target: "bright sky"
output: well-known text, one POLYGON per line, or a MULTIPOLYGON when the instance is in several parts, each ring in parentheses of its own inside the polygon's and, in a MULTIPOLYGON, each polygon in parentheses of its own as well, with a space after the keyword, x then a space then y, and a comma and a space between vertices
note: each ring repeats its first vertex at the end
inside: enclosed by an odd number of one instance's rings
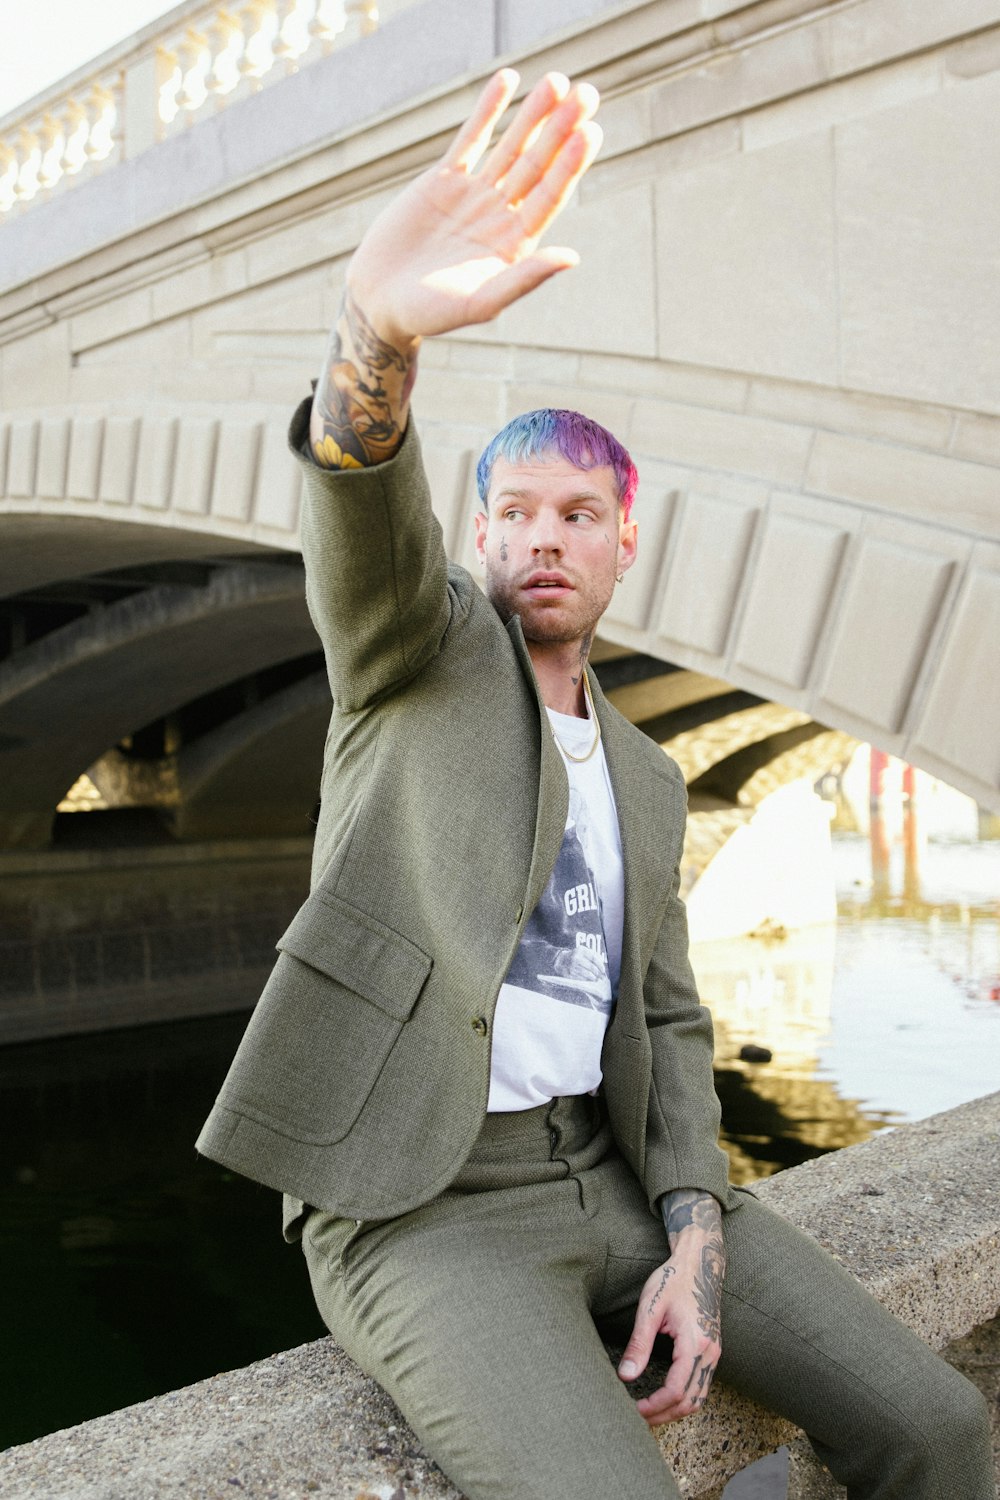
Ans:
POLYGON ((46 87, 175 7, 177 0, 68 0, 0 0, 0 118, 46 87))

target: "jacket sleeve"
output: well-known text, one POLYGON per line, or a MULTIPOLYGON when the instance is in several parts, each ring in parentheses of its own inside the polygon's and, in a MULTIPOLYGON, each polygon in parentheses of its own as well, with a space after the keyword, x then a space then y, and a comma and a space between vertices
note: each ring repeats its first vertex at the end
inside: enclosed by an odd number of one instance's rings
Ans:
MULTIPOLYGON (((678 893, 680 881, 679 852, 674 864, 669 896, 644 982, 645 1017, 652 1050, 652 1073, 646 1126, 645 1187, 653 1210, 662 1194, 682 1187, 710 1192, 725 1207, 732 1203, 728 1186, 728 1158, 718 1144, 721 1110, 713 1079, 713 1026, 710 1012, 700 1002, 689 957, 686 912, 678 893)), ((680 777, 680 796, 686 795, 680 777)))
POLYGON ((305 400, 294 416, 289 435, 290 446, 306 472, 301 534, 308 608, 323 644, 334 701, 343 712, 360 709, 414 676, 438 650, 450 617, 446 559, 440 526, 433 512, 412 417, 398 453, 389 461, 369 468, 335 471, 322 469, 311 460, 307 447, 310 400, 305 400))

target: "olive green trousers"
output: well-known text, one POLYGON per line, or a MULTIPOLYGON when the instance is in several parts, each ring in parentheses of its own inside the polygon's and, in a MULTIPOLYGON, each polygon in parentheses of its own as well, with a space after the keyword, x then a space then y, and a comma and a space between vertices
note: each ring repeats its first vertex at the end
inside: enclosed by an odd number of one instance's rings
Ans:
MULTIPOLYGON (((614 1148, 600 1105, 588 1098, 560 1100, 527 1112, 489 1116, 472 1157, 452 1187, 428 1205, 393 1220, 356 1223, 313 1210, 302 1238, 319 1310, 337 1342, 392 1395, 430 1455, 470 1500, 662 1500, 680 1493, 603 1342, 627 1339, 641 1285, 668 1254, 662 1223, 651 1213, 640 1184, 614 1148)), ((738 1208, 723 1216, 727 1255, 719 1379, 800 1425, 853 1500, 994 1500, 988 1415, 980 1393, 878 1304, 816 1243, 745 1193, 738 1208)))

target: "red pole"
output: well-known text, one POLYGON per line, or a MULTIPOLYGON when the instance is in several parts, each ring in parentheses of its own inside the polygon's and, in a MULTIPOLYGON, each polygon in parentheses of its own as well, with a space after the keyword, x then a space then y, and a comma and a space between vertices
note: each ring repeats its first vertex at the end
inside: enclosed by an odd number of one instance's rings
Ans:
POLYGON ((889 896, 890 850, 883 809, 885 775, 889 758, 886 752, 870 747, 870 841, 873 899, 878 903, 889 896))
POLYGON ((915 768, 908 764, 903 768, 902 789, 904 800, 903 829, 904 859, 904 896, 908 901, 919 902, 921 893, 920 884, 919 834, 916 791, 915 768))
POLYGON ((870 806, 875 807, 881 805, 884 793, 885 774, 888 766, 889 758, 888 754, 872 746, 870 752, 870 806))

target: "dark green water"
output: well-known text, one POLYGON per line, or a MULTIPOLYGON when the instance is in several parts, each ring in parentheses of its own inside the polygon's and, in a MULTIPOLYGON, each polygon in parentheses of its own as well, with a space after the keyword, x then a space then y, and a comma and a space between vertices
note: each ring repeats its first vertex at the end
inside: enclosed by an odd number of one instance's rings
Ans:
POLYGON ((301 1254, 281 1239, 278 1197, 197 1157, 192 1146, 246 1023, 239 1015, 0 1048, 0 1274, 4 1355, 0 1369, 0 1448, 19 1443, 314 1338, 324 1331, 313 1306, 301 1254))

